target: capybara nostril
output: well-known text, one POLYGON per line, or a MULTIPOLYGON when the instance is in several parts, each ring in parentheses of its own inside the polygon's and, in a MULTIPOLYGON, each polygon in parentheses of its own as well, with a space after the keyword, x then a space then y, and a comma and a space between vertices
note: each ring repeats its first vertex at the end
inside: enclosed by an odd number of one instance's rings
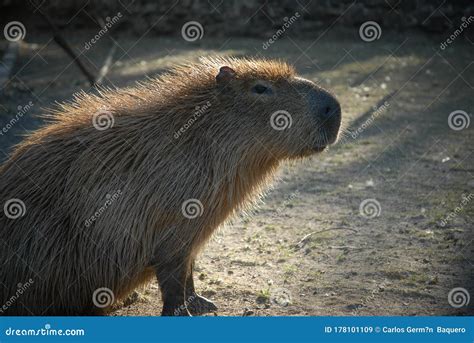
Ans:
POLYGON ((336 120, 340 118, 341 112, 340 104, 335 97, 326 91, 323 90, 319 90, 314 92, 313 94, 311 103, 312 109, 317 118, 322 122, 333 119, 336 120))
POLYGON ((311 113, 316 119, 318 130, 321 130, 325 139, 323 143, 325 145, 334 143, 337 139, 341 121, 341 107, 337 99, 333 95, 326 91, 320 88, 312 90, 309 100, 311 113))

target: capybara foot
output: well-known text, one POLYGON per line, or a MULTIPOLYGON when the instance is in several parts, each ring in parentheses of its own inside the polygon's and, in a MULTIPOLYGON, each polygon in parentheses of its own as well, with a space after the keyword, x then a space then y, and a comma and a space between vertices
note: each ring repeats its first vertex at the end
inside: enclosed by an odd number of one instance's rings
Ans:
POLYGON ((213 302, 206 298, 201 296, 194 293, 194 295, 190 296, 188 299, 187 307, 190 313, 194 315, 209 313, 217 311, 217 307, 213 302))

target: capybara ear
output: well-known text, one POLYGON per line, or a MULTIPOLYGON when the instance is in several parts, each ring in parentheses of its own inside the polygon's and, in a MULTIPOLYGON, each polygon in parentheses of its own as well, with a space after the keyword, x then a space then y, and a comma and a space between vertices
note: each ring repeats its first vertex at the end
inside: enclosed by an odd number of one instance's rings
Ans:
POLYGON ((220 68, 219 72, 216 77, 216 82, 219 84, 226 84, 236 76, 236 72, 231 68, 227 66, 224 66, 220 68))

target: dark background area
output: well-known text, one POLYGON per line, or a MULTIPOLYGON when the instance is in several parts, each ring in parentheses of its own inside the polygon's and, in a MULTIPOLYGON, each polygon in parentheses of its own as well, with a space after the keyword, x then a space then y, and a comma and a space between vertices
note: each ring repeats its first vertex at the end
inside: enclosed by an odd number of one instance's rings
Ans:
POLYGON ((40 31, 48 28, 38 15, 38 10, 53 16, 55 25, 75 29, 89 29, 97 24, 93 14, 105 16, 112 15, 120 11, 127 15, 115 29, 140 35, 146 32, 156 35, 171 35, 176 33, 176 27, 188 20, 197 20, 205 27, 206 33, 215 36, 243 36, 264 37, 280 27, 285 17, 297 12, 303 17, 292 30, 291 34, 310 36, 328 29, 329 26, 355 27, 369 20, 381 21, 385 30, 401 30, 414 29, 429 33, 442 33, 448 29, 457 27, 460 18, 472 15, 474 7, 472 1, 466 0, 449 1, 445 0, 368 0, 364 1, 336 0, 315 1, 309 0, 254 1, 250 0, 192 0, 170 1, 137 0, 69 1, 56 0, 48 1, 27 1, 4 0, 0 2, 2 25, 20 15, 24 21, 40 31))

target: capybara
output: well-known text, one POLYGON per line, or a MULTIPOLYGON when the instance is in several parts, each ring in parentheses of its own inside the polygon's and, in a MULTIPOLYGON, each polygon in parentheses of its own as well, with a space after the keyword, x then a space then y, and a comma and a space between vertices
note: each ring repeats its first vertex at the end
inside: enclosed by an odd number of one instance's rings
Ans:
POLYGON ((215 304, 195 293, 192 266, 198 253, 214 231, 234 213, 254 203, 282 161, 300 158, 320 152, 336 141, 341 121, 341 108, 335 97, 312 82, 297 76, 293 67, 284 62, 264 59, 211 57, 180 66, 161 76, 124 89, 99 89, 96 94, 79 93, 71 103, 62 104, 47 114, 47 124, 30 135, 14 149, 10 157, 0 168, 0 192, 3 209, 0 219, 0 287, 1 315, 88 315, 101 314, 136 288, 156 276, 163 299, 162 315, 187 315, 215 311, 215 304))

